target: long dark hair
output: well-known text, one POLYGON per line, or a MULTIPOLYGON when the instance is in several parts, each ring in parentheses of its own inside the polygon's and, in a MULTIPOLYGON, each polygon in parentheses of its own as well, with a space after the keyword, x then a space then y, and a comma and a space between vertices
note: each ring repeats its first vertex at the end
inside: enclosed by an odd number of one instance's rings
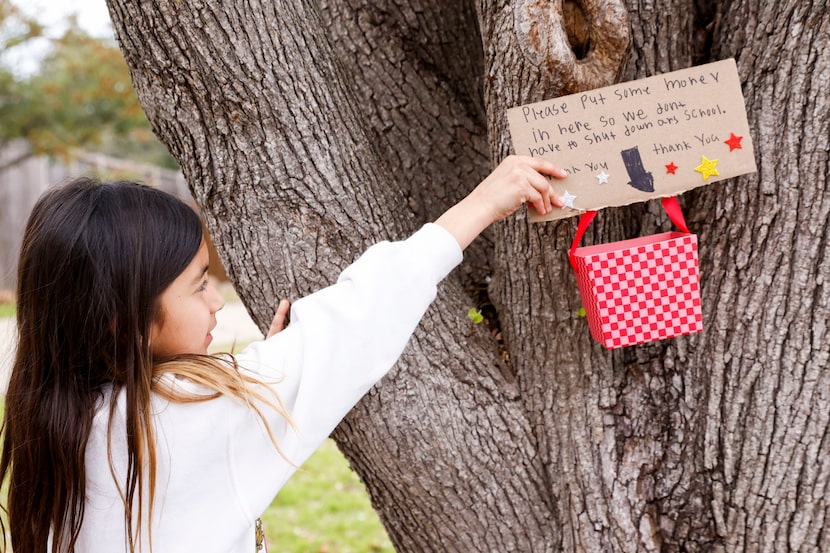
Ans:
POLYGON ((154 369, 147 338, 157 313, 160 293, 184 270, 197 253, 203 237, 199 216, 186 204, 167 193, 131 182, 100 183, 90 179, 79 179, 45 193, 33 209, 24 234, 20 257, 17 294, 18 346, 6 397, 0 475, 0 480, 9 477, 8 514, 12 546, 17 553, 46 552, 50 531, 53 539, 52 552, 73 550, 83 520, 86 477, 85 452, 96 408, 105 400, 113 402, 120 391, 126 393, 126 431, 129 464, 123 490, 129 549, 135 549, 132 505, 142 505, 142 491, 147 483, 152 505, 155 465, 149 404, 154 369), (142 466, 151 466, 146 484, 142 466))

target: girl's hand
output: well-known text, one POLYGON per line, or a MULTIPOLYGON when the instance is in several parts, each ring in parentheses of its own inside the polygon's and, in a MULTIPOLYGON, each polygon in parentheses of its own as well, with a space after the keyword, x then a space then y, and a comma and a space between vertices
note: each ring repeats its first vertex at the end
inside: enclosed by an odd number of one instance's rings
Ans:
POLYGON ((540 214, 548 214, 554 206, 563 207, 563 202, 554 192, 545 174, 556 178, 566 178, 567 172, 547 160, 523 156, 509 156, 483 181, 466 197, 442 215, 436 222, 454 235, 463 249, 490 224, 508 216, 524 203, 529 201, 540 214))
POLYGON ((473 191, 470 196, 482 204, 482 209, 491 209, 491 223, 504 218, 512 213, 525 202, 531 203, 539 214, 548 214, 552 209, 552 204, 558 207, 563 207, 562 199, 556 197, 548 179, 543 174, 565 179, 567 172, 550 162, 543 159, 523 156, 509 156, 483 181, 473 191))
POLYGON ((266 339, 280 332, 285 328, 290 306, 290 302, 286 299, 282 299, 279 304, 272 322, 269 329, 266 339))

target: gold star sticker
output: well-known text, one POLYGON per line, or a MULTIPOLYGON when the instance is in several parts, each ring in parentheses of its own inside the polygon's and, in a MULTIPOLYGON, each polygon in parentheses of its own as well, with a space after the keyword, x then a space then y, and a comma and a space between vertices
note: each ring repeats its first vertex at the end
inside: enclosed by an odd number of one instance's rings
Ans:
POLYGON ((704 182, 711 176, 719 176, 717 168, 718 159, 709 160, 706 156, 702 156, 702 163, 694 169, 701 174, 704 182))

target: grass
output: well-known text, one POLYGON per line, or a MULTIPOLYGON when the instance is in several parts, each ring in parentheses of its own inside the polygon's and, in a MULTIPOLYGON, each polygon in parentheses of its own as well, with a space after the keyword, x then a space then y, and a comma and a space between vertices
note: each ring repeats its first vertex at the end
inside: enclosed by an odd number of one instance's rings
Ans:
POLYGON ((332 440, 327 440, 322 446, 289 481, 263 516, 269 552, 276 553, 394 553, 394 549, 371 504, 365 489, 332 440))
POLYGON ((16 315, 16 308, 15 304, 11 303, 0 303, 0 318, 8 317, 12 317, 16 315))

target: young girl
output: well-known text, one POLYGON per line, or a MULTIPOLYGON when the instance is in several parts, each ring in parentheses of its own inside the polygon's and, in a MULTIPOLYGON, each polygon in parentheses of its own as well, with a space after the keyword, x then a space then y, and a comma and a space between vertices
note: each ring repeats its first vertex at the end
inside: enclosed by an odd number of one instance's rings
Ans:
POLYGON ((434 296, 437 285, 461 259, 461 251, 489 224, 506 216, 527 201, 543 214, 560 204, 542 173, 562 179, 567 174, 551 163, 532 158, 510 157, 458 204, 403 242, 376 244, 342 273, 336 284, 294 303, 289 327, 282 329, 287 303, 282 301, 267 339, 253 345, 234 358, 205 355, 223 300, 205 278, 209 261, 198 216, 182 202, 163 192, 132 183, 99 183, 83 178, 46 193, 34 208, 26 228, 20 257, 17 299, 18 347, 6 398, 0 478, 9 478, 8 535, 15 553, 78 552, 112 553, 121 551, 249 553, 255 549, 255 522, 291 474, 322 442, 357 401, 392 367, 434 296))

